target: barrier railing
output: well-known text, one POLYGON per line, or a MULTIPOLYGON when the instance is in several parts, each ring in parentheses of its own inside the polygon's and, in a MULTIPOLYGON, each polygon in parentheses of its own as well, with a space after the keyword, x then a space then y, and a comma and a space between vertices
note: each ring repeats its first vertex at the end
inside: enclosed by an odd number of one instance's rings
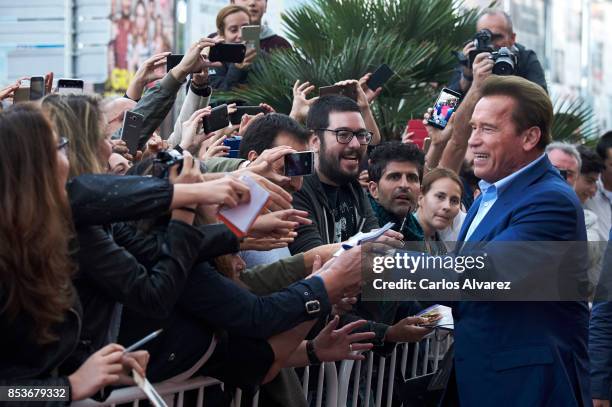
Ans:
MULTIPOLYGON (((402 352, 399 365, 402 377, 406 379, 414 378, 437 371, 439 363, 452 343, 452 335, 437 336, 432 333, 420 342, 412 344, 404 343, 398 344, 388 357, 377 356, 372 352, 367 352, 365 361, 343 360, 338 371, 335 363, 324 363, 320 365, 314 403, 315 407, 321 407, 325 399, 325 407, 357 407, 361 388, 364 392, 362 396, 362 407, 370 407, 375 360, 377 358, 376 383, 374 394, 374 407, 382 407, 385 375, 388 370, 386 389, 386 406, 391 407, 399 348, 402 352), (365 383, 361 386, 362 375, 361 370, 365 362, 365 383), (412 359, 408 360, 410 344, 413 346, 412 359), (347 404, 349 389, 352 390, 350 404, 347 404)), ((196 406, 204 406, 205 388, 224 384, 218 380, 208 377, 198 377, 187 379, 187 372, 168 381, 156 384, 155 388, 169 406, 183 407, 185 392, 197 390, 196 406)), ((129 387, 115 390, 103 403, 89 399, 72 403, 73 407, 93 407, 108 406, 113 407, 117 405, 130 403, 135 407, 139 406, 139 401, 147 398, 139 387, 129 387)), ((306 366, 302 378, 303 397, 309 398, 310 367, 306 366)), ((238 389, 234 396, 233 407, 241 407, 242 392, 238 389)), ((209 348, 206 354, 196 366, 201 366, 208 358, 214 349, 214 345, 209 348)), ((252 407, 258 407, 260 394, 256 393, 252 401, 252 407)))

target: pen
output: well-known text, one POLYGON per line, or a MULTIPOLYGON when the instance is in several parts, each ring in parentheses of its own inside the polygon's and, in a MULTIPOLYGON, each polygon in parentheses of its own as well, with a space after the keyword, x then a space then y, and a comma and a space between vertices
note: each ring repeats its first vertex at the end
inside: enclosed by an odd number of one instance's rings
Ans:
POLYGON ((157 337, 163 330, 164 329, 160 329, 148 335, 142 339, 136 342, 130 346, 125 349, 123 353, 127 353, 132 351, 140 347, 146 343, 157 337))

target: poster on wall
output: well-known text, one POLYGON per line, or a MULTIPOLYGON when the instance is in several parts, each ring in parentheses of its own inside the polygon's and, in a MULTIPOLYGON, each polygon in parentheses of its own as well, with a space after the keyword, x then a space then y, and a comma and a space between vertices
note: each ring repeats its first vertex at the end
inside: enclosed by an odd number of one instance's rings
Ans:
POLYGON ((141 64, 152 55, 163 52, 172 50, 174 34, 174 0, 111 0, 111 34, 107 52, 108 56, 107 78, 105 89, 105 94, 123 94, 126 90, 131 79, 141 64))

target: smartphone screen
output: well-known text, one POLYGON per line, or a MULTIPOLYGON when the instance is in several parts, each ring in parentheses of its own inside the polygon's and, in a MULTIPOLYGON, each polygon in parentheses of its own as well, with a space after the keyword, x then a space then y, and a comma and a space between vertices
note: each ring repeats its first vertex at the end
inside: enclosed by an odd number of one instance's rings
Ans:
POLYGON ((256 115, 260 113, 265 113, 265 111, 262 107, 258 106, 238 106, 236 111, 230 115, 230 121, 232 125, 239 125, 244 114, 247 114, 252 116, 256 115))
POLYGON ((58 79, 58 94, 82 94, 84 85, 83 80, 75 79, 58 79))
POLYGON ((244 44, 220 43, 210 48, 209 61, 212 62, 241 63, 243 62, 245 57, 246 51, 246 47, 244 44))
POLYGON ((356 101, 357 99, 357 90, 354 85, 350 86, 341 86, 333 85, 319 88, 319 96, 332 95, 339 95, 348 97, 356 101))
POLYGON ((432 114, 428 122, 433 126, 441 129, 445 128, 452 115, 457 108, 461 100, 461 94, 446 88, 443 88, 440 94, 434 105, 432 114))
POLYGON ((184 54, 171 54, 166 58, 167 72, 168 72, 173 68, 180 63, 184 56, 184 54))
POLYGON ((383 64, 377 68, 370 78, 367 83, 368 88, 374 91, 385 84, 395 73, 390 69, 388 65, 383 64))
POLYGON ((223 104, 212 109, 211 114, 203 118, 203 129, 206 134, 222 129, 226 127, 230 124, 229 119, 227 105, 223 104))
POLYGON ((30 92, 31 90, 30 85, 30 81, 29 79, 25 79, 20 81, 20 87, 16 90, 15 90, 13 98, 13 103, 18 103, 25 102, 30 100, 30 92))
POLYGON ((314 155, 312 151, 305 151, 296 153, 285 155, 284 161, 285 169, 285 175, 290 177, 295 176, 300 176, 309 175, 313 173, 313 159, 314 155))
POLYGON ((121 132, 121 138, 126 144, 131 155, 135 157, 136 151, 137 153, 138 142, 141 132, 144 120, 144 116, 140 114, 129 111, 125 111, 123 125, 121 132))
POLYGON ((45 78, 42 76, 38 76, 30 78, 30 100, 37 100, 41 99, 44 95, 45 87, 45 78))

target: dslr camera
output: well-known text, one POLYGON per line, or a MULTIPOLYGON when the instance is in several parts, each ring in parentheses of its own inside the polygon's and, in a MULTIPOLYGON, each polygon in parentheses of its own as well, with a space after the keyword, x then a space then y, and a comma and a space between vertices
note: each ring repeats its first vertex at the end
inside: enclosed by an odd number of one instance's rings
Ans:
POLYGON ((476 49, 469 52, 469 63, 468 67, 472 66, 475 58, 478 54, 486 52, 489 53, 494 53, 495 49, 492 44, 492 37, 493 35, 491 31, 487 29, 482 30, 477 32, 473 38, 473 43, 476 49))
POLYGON ((518 60, 516 54, 512 53, 509 48, 505 47, 501 47, 498 51, 492 53, 490 59, 494 61, 494 65, 492 73, 496 75, 513 75, 515 71, 518 60))
POLYGON ((152 172, 153 176, 160 178, 168 178, 169 174, 169 170, 173 165, 178 165, 177 170, 179 174, 182 169, 183 163, 183 156, 177 150, 171 149, 173 150, 159 151, 153 161, 153 170, 152 172))
MULTIPOLYGON (((177 165, 177 173, 180 173, 183 167, 184 156, 175 149, 169 149, 171 150, 160 151, 153 160, 152 175, 159 178, 168 178, 169 174, 169 169, 173 166, 177 165)), ((207 168, 204 162, 200 160, 196 160, 196 162, 199 166, 201 173, 207 173, 207 168)))

